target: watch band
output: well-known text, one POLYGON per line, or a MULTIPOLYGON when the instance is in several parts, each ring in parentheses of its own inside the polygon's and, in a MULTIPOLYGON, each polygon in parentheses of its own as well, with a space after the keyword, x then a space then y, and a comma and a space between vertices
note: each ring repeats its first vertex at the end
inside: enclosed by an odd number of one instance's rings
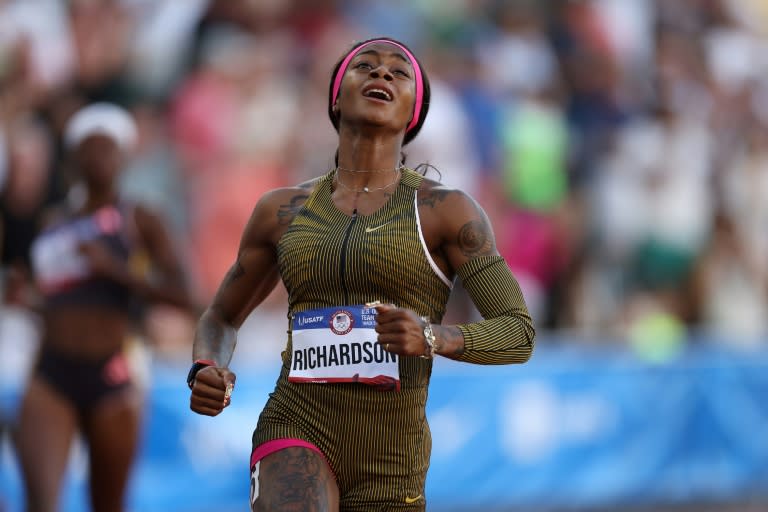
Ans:
POLYGON ((433 359, 437 351, 437 344, 436 340, 429 317, 423 316, 421 318, 424 323, 423 332, 425 340, 425 353, 421 357, 429 359, 433 359))
POLYGON ((187 383, 189 388, 192 389, 193 388, 195 379, 198 372, 202 369, 209 366, 217 366, 217 364, 214 360, 206 359, 199 359, 194 361, 188 373, 187 378, 187 383))

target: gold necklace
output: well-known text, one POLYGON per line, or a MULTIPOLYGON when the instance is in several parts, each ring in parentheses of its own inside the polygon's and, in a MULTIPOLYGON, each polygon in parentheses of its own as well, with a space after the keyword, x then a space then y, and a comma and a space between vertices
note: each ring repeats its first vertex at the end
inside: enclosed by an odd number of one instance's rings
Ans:
POLYGON ((365 186, 361 189, 356 189, 344 184, 340 179, 338 170, 341 169, 337 167, 335 176, 335 180, 341 187, 351 191, 359 194, 361 192, 370 193, 371 191, 382 190, 388 188, 394 184, 397 183, 400 178, 401 174, 401 168, 398 168, 394 180, 386 185, 372 188, 365 186))
POLYGON ((402 164, 395 168, 365 170, 361 169, 349 169, 338 166, 336 168, 337 172, 340 170, 352 173, 378 173, 394 171, 402 171, 404 166, 402 164))

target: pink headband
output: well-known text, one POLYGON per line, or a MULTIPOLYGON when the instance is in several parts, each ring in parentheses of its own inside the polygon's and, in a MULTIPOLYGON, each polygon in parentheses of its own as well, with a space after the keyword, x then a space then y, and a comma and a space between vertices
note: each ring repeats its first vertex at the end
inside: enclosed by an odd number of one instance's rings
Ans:
POLYGON ((366 46, 377 43, 384 43, 393 45, 402 50, 411 62, 414 72, 416 85, 415 86, 415 92, 416 96, 415 100, 413 117, 405 132, 409 132, 418 123, 423 99, 423 84, 421 71, 417 61, 411 52, 402 45, 396 42, 384 39, 377 39, 362 44, 351 51, 344 59, 341 64, 334 80, 333 87, 332 104, 334 104, 337 100, 342 80, 349 64, 356 54, 366 46))

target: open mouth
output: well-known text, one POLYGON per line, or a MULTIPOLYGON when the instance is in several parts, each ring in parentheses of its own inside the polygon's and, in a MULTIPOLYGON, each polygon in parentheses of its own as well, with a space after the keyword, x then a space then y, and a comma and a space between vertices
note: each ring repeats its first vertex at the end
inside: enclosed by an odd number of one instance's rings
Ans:
POLYGON ((364 91, 363 95, 366 97, 373 98, 385 101, 392 101, 392 95, 387 91, 383 89, 379 88, 372 88, 364 91))

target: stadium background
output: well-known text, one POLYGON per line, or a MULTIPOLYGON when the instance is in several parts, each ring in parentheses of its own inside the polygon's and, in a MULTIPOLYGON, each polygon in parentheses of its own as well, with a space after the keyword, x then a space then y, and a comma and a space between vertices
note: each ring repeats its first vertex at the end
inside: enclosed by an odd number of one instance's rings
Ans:
MULTIPOLYGON (((4 299, 0 319, 0 511, 19 512, 21 495, 18 472, 7 434, 37 340, 36 318, 20 307, 19 271, 36 217, 48 203, 78 192, 61 157, 60 131, 68 116, 85 101, 110 100, 131 108, 140 125, 140 146, 121 182, 126 194, 149 202, 170 220, 199 300, 205 303, 232 260, 240 232, 256 199, 268 189, 323 173, 331 167, 336 138, 325 113, 329 73, 335 61, 354 40, 389 34, 409 44, 427 67, 433 87, 432 109, 422 132, 406 150, 409 163, 429 162, 441 172, 429 175, 471 193, 484 205, 496 230, 499 248, 520 280, 540 333, 537 351, 525 367, 469 367, 441 361, 436 367, 429 412, 436 444, 428 486, 431 510, 768 510, 768 146, 768 4, 760 0, 399 0, 4 0, 0 2, 0 178, 4 299)), ((243 510, 245 506, 250 430, 275 377, 285 329, 284 290, 278 289, 244 326, 236 354, 238 390, 233 407, 215 421, 189 414, 183 378, 188 365, 192 322, 169 309, 147 311, 144 336, 134 344, 135 359, 148 393, 146 437, 131 489, 131 510, 243 510)), ((79 444, 73 451, 63 510, 83 511, 84 457, 79 444)), ((477 315, 460 292, 453 298, 448 321, 477 315)))

